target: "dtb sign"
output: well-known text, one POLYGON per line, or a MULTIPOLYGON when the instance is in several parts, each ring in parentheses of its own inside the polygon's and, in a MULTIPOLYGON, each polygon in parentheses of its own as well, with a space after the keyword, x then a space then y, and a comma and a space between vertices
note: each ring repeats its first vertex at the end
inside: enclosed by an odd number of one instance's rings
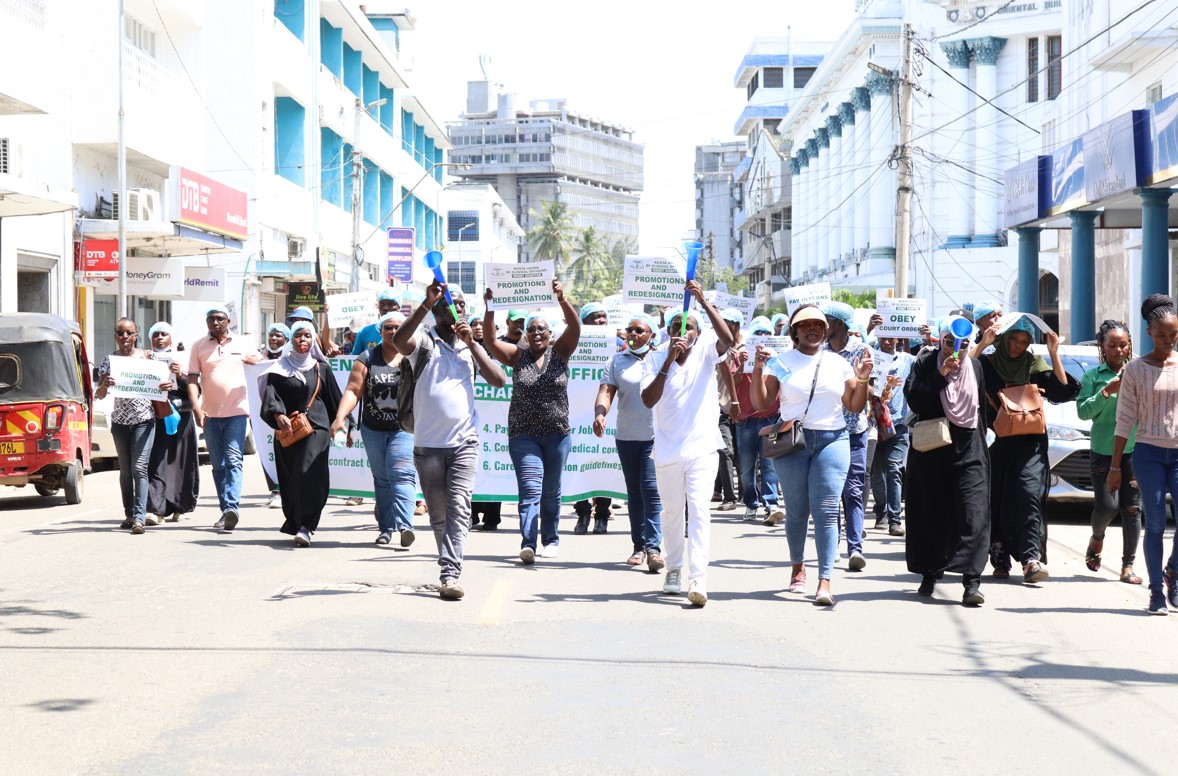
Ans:
POLYGON ((113 279, 119 276, 119 253, 117 240, 86 240, 75 244, 75 269, 82 274, 83 279, 113 279))

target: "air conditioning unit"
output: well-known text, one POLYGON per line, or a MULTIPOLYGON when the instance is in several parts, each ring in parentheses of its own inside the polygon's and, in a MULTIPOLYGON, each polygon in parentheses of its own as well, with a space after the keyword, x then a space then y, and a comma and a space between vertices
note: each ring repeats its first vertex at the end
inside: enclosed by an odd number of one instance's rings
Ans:
POLYGON ((10 138, 0 138, 0 174, 10 174, 10 138))
POLYGON ((306 242, 305 238, 299 237, 288 237, 288 259, 298 259, 303 257, 306 247, 306 242))
MULTIPOLYGON (((162 218, 159 193, 149 189, 127 189, 127 220, 134 221, 156 221, 162 218)), ((112 209, 112 217, 117 221, 120 217, 121 202, 119 193, 115 191, 112 195, 113 204, 112 209)))

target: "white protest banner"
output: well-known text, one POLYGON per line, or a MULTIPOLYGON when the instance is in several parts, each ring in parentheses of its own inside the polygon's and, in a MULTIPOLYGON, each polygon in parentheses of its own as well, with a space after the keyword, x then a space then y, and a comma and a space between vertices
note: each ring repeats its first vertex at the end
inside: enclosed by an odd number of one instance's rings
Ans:
POLYGON ((598 365, 605 366, 618 351, 616 339, 616 327, 607 326, 582 326, 577 348, 569 359, 569 363, 598 365))
POLYGON ((554 275, 554 262, 550 260, 541 262, 502 264, 485 264, 487 284, 494 296, 488 306, 490 310, 497 311, 518 308, 533 310, 537 308, 559 306, 552 286, 554 275))
POLYGON ((926 303, 924 299, 911 299, 894 298, 880 300, 877 310, 884 322, 871 333, 877 337, 909 339, 922 337, 920 330, 926 319, 926 303))
POLYGON ((1014 312, 1003 314, 996 322, 999 336, 1016 323, 1021 317, 1026 317, 1039 328, 1041 332, 1053 332, 1053 329, 1042 319, 1036 315, 1028 313, 1014 312))
POLYGON ((108 394, 114 397, 163 401, 167 399, 167 393, 159 388, 159 383, 173 380, 169 362, 109 355, 110 376, 114 378, 116 384, 108 390, 108 394))
MULTIPOLYGON (((608 414, 605 438, 599 439, 592 433, 595 399, 605 366, 570 366, 568 384, 572 449, 566 463, 562 486, 562 502, 570 503, 593 497, 626 498, 625 481, 614 444, 616 412, 608 414)), ((508 413, 512 388, 509 368, 508 383, 504 388, 494 388, 478 377, 475 381, 475 407, 478 425, 480 453, 474 492, 474 500, 518 502, 518 488, 508 448, 508 413)), ((370 467, 362 439, 357 434, 352 448, 329 448, 330 493, 334 496, 374 497, 374 490, 370 467)), ((277 477, 273 454, 273 430, 261 420, 258 378, 270 365, 263 363, 246 367, 252 434, 264 469, 273 479, 277 477)), ((329 359, 337 383, 342 387, 346 384, 354 358, 329 359)))
POLYGON ((894 289, 889 287, 890 288, 880 288, 876 290, 876 302, 877 308, 882 301, 891 299, 895 297, 894 289))
POLYGON ((785 289, 787 312, 791 316, 796 308, 805 304, 819 304, 831 300, 831 287, 829 281, 813 284, 793 287, 785 289))
POLYGON ((792 340, 787 336, 761 335, 750 335, 744 339, 748 348, 749 357, 744 366, 744 373, 752 373, 754 366, 756 349, 758 345, 770 352, 771 358, 792 348, 792 340))
POLYGON ((343 328, 349 326, 354 318, 358 316, 374 319, 376 310, 373 293, 367 291, 360 292, 328 295, 325 300, 329 328, 343 328))
POLYGON ((873 388, 873 392, 877 397, 882 395, 883 391, 886 386, 887 375, 896 359, 895 354, 889 354, 879 350, 873 349, 872 352, 873 364, 873 368, 871 376, 874 380, 873 388))
POLYGON ((720 311, 730 308, 734 308, 740 311, 744 318, 744 323, 747 327, 755 313, 756 305, 756 299, 728 293, 716 290, 717 291, 706 292, 705 297, 720 311))
POLYGON ((685 268, 671 259, 656 257, 626 256, 624 265, 623 298, 626 303, 645 305, 670 306, 676 309, 682 309, 685 290, 685 268))

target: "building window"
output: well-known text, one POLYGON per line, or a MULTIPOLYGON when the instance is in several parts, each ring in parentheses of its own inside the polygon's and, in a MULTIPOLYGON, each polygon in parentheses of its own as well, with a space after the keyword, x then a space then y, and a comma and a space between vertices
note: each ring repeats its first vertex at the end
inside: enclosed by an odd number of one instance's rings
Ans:
POLYGON ((747 97, 751 99, 759 87, 759 73, 754 73, 752 79, 747 88, 747 97))
POLYGON ((782 119, 765 119, 763 122, 763 128, 771 134, 777 134, 782 119))
POLYGON ((1148 87, 1146 91, 1146 105, 1152 105, 1161 101, 1164 94, 1161 82, 1158 82, 1148 87))
POLYGON ((156 57, 156 39, 155 32, 128 14, 125 18, 125 39, 138 49, 152 58, 156 57))
POLYGON ((1050 120, 1043 123, 1041 131, 1042 153, 1047 154, 1054 150, 1057 146, 1057 137, 1056 124, 1055 120, 1050 120))
POLYGON ((478 211, 448 211, 447 216, 447 235, 449 241, 472 241, 477 242, 479 238, 479 216, 478 211))
POLYGON ((1034 37, 1027 39, 1027 102, 1033 103, 1039 101, 1039 70, 1040 66, 1039 45, 1039 38, 1034 37))
POLYGON ((1062 36, 1047 36, 1046 41, 1047 69, 1047 78, 1046 97, 1050 100, 1056 99, 1061 92, 1062 80, 1062 36))
POLYGON ((476 262, 472 261, 448 261, 446 266, 447 280, 451 283, 456 283, 467 297, 473 297, 478 294, 477 285, 476 262))
POLYGON ((275 98, 274 111, 275 173, 301 186, 305 186, 305 135, 306 113, 305 108, 292 98, 281 96, 275 98))
POLYGON ((793 67, 793 87, 796 89, 802 89, 806 87, 816 71, 816 67, 793 67))
POLYGON ((304 4, 303 0, 275 0, 274 14, 278 21, 301 41, 305 41, 305 25, 304 4))
POLYGON ((784 85, 784 68, 780 67, 766 67, 763 71, 763 84, 765 88, 782 88, 784 85))

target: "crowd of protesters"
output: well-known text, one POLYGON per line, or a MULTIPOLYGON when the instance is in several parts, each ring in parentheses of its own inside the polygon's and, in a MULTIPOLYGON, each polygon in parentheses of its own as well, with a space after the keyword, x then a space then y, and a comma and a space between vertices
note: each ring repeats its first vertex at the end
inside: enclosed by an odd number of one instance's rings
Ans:
MULTIPOLYGON (((738 309, 716 310, 695 280, 685 286, 696 305, 663 319, 637 312, 617 331, 619 348, 604 370, 595 399, 593 433, 604 438, 608 413, 617 411, 615 444, 625 483, 631 551, 625 563, 664 573, 662 591, 707 604, 710 513, 744 506, 744 518, 786 528, 790 593, 807 594, 806 544, 811 524, 817 555, 814 604, 833 606, 832 579, 841 554, 850 573, 864 570, 868 494, 873 504, 874 528, 904 539, 907 569, 919 578, 916 594, 930 598, 945 573, 961 575, 963 606, 979 607, 987 562, 995 579, 1008 578, 1017 560, 1025 585, 1048 581, 1046 506, 1050 469, 1043 403, 1075 402, 1079 418, 1091 421, 1092 529, 1084 564, 1099 571, 1107 528, 1119 515, 1122 537, 1119 580, 1135 586, 1144 582, 1133 570, 1142 532, 1151 614, 1178 607, 1178 541, 1163 558, 1168 495, 1178 501, 1178 317, 1173 298, 1155 293, 1141 305, 1153 349, 1135 358, 1129 324, 1105 320, 1096 336, 1099 365, 1078 379, 1066 373, 1057 334, 993 302, 979 302, 924 327, 922 339, 872 336, 883 320, 875 314, 862 326, 849 305, 831 300, 748 321, 738 309), (766 348, 762 334, 789 338, 785 348, 766 348), (876 373, 876 354, 886 354, 889 364, 876 373), (1047 356, 1030 346, 1041 335, 1047 356)), ((500 336, 490 289, 484 294, 485 314, 468 316, 464 295, 435 281, 407 318, 388 290, 377 296, 379 319, 343 343, 356 358, 342 392, 326 359, 341 352, 303 307, 270 328, 261 352, 246 348, 231 332, 226 308, 210 306, 203 335, 180 364, 168 322, 158 322, 149 330, 150 350, 139 348, 137 325, 128 318, 116 323, 116 356, 168 361, 165 402, 115 397, 111 425, 119 460, 125 527, 134 533, 194 511, 199 488, 196 429, 204 429, 220 513, 214 528, 232 532, 239 522, 248 399, 245 366, 267 361, 258 378, 259 417, 275 431, 273 478, 267 469, 270 506, 284 510, 281 531, 309 546, 329 496, 329 448, 358 427, 372 471, 378 544, 413 545, 413 515, 427 512, 437 548, 442 598, 460 599, 464 548, 471 525, 494 532, 501 522, 499 502, 472 502, 479 452, 475 379, 501 388, 512 375, 507 443, 518 489, 521 564, 558 556, 563 473, 571 445, 567 367, 584 326, 602 326, 608 319, 600 302, 575 309, 554 280, 561 320, 510 309, 500 336)), ((600 497, 575 504, 576 533, 607 533, 612 501, 600 497)), ((99 367, 98 399, 115 385, 108 359, 99 367)))

